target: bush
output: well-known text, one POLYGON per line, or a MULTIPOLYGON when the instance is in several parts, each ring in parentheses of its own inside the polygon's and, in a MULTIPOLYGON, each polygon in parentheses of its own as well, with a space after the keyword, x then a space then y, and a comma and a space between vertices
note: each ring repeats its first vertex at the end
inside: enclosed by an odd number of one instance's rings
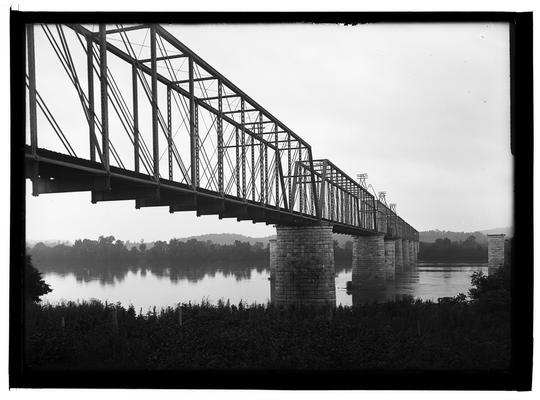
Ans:
POLYGON ((39 303, 41 301, 40 296, 44 295, 52 291, 49 285, 46 284, 42 277, 42 274, 32 265, 31 256, 27 255, 25 256, 24 273, 24 292, 26 301, 29 302, 39 303))

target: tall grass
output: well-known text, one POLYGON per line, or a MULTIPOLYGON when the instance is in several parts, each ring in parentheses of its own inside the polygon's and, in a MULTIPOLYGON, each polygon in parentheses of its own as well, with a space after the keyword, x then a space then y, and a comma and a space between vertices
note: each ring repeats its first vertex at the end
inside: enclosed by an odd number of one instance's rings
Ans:
POLYGON ((79 303, 69 302, 56 305, 30 305, 26 314, 26 365, 31 369, 248 369, 401 370, 500 370, 508 367, 510 354, 510 320, 507 308, 493 308, 479 302, 468 302, 455 298, 442 300, 438 303, 409 300, 379 304, 369 304, 356 307, 339 307, 332 311, 332 318, 316 310, 302 308, 280 309, 269 304, 263 305, 232 304, 221 301, 215 306, 205 302, 143 312, 118 304, 106 304, 96 301, 79 303))

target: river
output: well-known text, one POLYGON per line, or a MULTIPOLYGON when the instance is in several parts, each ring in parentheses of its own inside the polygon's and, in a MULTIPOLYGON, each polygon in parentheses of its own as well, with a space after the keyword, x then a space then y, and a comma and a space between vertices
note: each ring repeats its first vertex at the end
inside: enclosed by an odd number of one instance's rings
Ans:
MULTIPOLYGON (((125 306, 133 305, 136 309, 145 312, 153 307, 160 308, 189 302, 198 303, 205 301, 215 304, 221 299, 236 304, 240 302, 264 304, 271 300, 269 270, 264 266, 226 266, 212 265, 187 268, 128 268, 99 270, 84 268, 73 269, 67 268, 40 268, 44 274, 44 278, 54 291, 42 297, 43 301, 53 304, 63 301, 81 301, 93 299, 115 303, 119 302, 125 306)), ((405 296, 435 301, 440 297, 454 296, 460 293, 467 294, 470 287, 471 274, 476 271, 482 271, 487 274, 487 264, 452 264, 446 263, 434 264, 420 263, 416 269, 396 276, 396 280, 388 284, 386 290, 363 290, 350 295, 346 289, 346 283, 351 280, 351 268, 346 266, 336 266, 336 304, 346 306, 375 301, 382 302, 405 296)))

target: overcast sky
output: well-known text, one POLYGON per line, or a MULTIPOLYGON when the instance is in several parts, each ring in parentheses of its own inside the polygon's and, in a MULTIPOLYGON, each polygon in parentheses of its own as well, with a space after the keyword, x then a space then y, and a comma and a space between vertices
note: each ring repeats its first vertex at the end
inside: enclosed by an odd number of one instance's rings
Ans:
MULTIPOLYGON (((351 176, 364 172, 377 191, 386 191, 388 202, 397 203, 398 214, 419 231, 430 229, 471 231, 512 225, 512 157, 510 151, 510 118, 508 26, 504 24, 380 24, 353 26, 297 24, 293 25, 229 25, 165 26, 168 30, 312 145, 314 158, 328 158, 351 176)), ((255 236, 266 236, 274 233, 272 226, 228 219, 220 220, 215 216, 196 217, 194 212, 169 214, 168 207, 135 209, 133 201, 90 204, 90 193, 51 194, 31 197, 31 185, 27 181, 27 240, 94 238, 104 233, 125 240, 155 240, 218 232, 232 232, 255 236)), ((38 91, 43 77, 38 75, 38 91)))

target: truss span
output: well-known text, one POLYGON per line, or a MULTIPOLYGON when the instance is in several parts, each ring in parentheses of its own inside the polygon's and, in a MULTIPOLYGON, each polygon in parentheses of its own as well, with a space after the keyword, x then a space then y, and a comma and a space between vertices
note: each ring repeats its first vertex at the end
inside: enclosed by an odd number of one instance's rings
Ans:
POLYGON ((33 181, 33 194, 79 191, 92 191, 92 202, 135 199, 136 208, 162 206, 169 207, 170 212, 195 210, 198 215, 214 214, 226 218, 285 225, 332 224, 335 232, 359 235, 368 235, 383 232, 387 235, 415 239, 418 233, 389 207, 384 199, 377 199, 362 185, 352 179, 328 159, 314 160, 308 143, 186 46, 160 25, 37 25, 27 25, 27 66, 26 77, 28 114, 25 153, 27 178, 33 181))

